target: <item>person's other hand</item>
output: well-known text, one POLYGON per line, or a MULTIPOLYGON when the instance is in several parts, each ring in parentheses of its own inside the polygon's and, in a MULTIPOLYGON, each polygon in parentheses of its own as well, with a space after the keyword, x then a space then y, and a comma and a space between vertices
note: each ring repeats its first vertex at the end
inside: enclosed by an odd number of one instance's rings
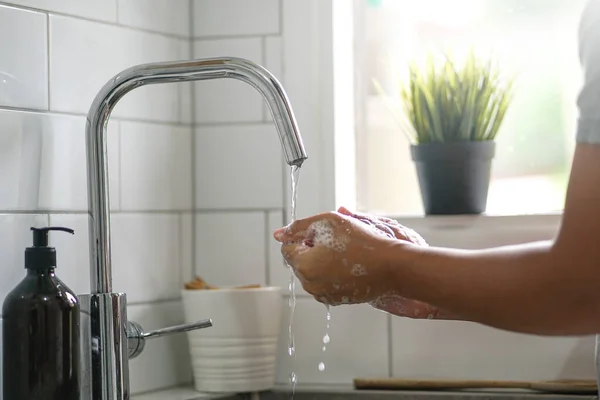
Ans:
MULTIPOLYGON (((399 316, 418 319, 425 318, 437 318, 440 314, 440 310, 436 307, 419 301, 405 298, 393 292, 385 294, 369 304, 377 309, 399 316)), ((413 230, 400 224, 398 221, 385 217, 375 216, 358 212, 352 212, 344 207, 339 207, 338 212, 344 215, 351 216, 388 234, 392 234, 396 239, 401 240, 409 241, 417 245, 428 246, 425 240, 413 230)))
POLYGON ((385 233, 375 227, 364 223, 352 217, 336 212, 330 212, 304 219, 296 220, 290 225, 274 232, 275 239, 283 243, 282 254, 295 273, 305 290, 322 303, 334 305, 371 302, 392 291, 388 262, 385 256, 390 246, 399 242, 389 233, 385 233))
POLYGON ((377 257, 386 253, 382 249, 390 245, 390 240, 400 240, 423 246, 428 245, 417 233, 393 220, 361 213, 354 213, 342 207, 335 213, 322 214, 305 220, 298 221, 289 227, 278 230, 274 235, 277 240, 283 242, 282 253, 294 270, 305 290, 314 296, 319 302, 335 305, 367 302, 375 308, 400 316, 415 318, 434 318, 438 313, 437 308, 419 301, 403 298, 394 291, 393 282, 387 281, 385 257, 377 257), (381 246, 383 253, 377 251, 381 246), (364 226, 356 225, 357 221, 364 226))

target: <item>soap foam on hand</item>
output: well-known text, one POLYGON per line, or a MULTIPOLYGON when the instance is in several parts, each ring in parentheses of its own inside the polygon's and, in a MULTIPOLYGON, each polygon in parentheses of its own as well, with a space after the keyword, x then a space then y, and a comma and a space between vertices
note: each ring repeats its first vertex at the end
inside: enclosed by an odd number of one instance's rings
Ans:
POLYGON ((311 224, 308 229, 308 235, 311 239, 306 242, 307 247, 312 247, 315 245, 326 247, 338 252, 342 252, 346 250, 346 246, 344 241, 334 235, 334 229, 330 222, 326 220, 318 220, 311 224))

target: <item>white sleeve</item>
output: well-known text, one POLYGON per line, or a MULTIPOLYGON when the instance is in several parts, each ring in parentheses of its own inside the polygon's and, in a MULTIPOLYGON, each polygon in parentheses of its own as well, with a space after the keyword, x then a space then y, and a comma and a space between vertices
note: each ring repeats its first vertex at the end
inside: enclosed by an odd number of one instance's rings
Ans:
POLYGON ((577 103, 579 111, 579 117, 577 127, 576 141, 579 143, 591 143, 600 144, 600 0, 589 0, 582 15, 579 31, 579 54, 583 72, 583 85, 578 97, 577 103))

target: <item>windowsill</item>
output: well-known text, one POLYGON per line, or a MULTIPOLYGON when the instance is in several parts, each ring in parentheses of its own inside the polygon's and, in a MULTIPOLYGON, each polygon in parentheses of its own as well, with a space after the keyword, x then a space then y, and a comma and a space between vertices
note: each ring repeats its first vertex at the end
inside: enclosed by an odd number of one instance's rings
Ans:
POLYGON ((459 215, 437 216, 414 216, 392 217, 404 225, 413 229, 424 237, 426 241, 435 246, 465 248, 483 248, 553 239, 560 225, 562 213, 547 214, 515 215, 510 216, 492 215, 459 215))
POLYGON ((529 227, 533 225, 537 226, 558 223, 562 217, 562 212, 555 213, 512 215, 490 215, 486 214, 476 215, 434 215, 430 216, 422 215, 394 216, 390 217, 408 225, 441 228, 439 229, 463 227, 467 228, 478 227, 487 227, 494 228, 499 227, 503 229, 529 227))

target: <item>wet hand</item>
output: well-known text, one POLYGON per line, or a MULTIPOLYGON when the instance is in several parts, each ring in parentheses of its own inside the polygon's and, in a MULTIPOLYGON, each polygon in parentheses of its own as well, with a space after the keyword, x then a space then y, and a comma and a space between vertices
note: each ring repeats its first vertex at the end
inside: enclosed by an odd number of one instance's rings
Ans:
POLYGON ((290 226, 275 231, 274 238, 282 243, 282 254, 295 273, 305 290, 316 298, 320 302, 333 305, 370 302, 392 290, 387 261, 385 255, 390 247, 398 241, 389 233, 385 233, 375 227, 338 212, 329 212, 293 222, 290 226))
POLYGON ((305 290, 313 295, 320 302, 333 305, 359 303, 367 302, 375 308, 400 316, 412 318, 434 318, 440 313, 436 307, 414 300, 403 298, 394 291, 392 283, 386 279, 386 272, 385 249, 394 240, 406 241, 423 246, 427 245, 423 238, 411 229, 403 226, 396 221, 388 218, 353 212, 342 207, 335 213, 322 214, 305 220, 300 220, 288 227, 275 232, 275 238, 283 243, 282 252, 287 261, 294 269, 305 290))
MULTIPOLYGON (((394 292, 390 292, 383 295, 369 303, 375 308, 399 316, 418 319, 426 318, 429 319, 439 318, 443 313, 435 306, 415 300, 405 298, 394 292)), ((356 212, 352 212, 342 206, 338 211, 344 215, 350 216, 358 220, 375 227, 383 232, 394 236, 396 239, 408 241, 421 246, 428 246, 425 240, 413 230, 402 225, 397 221, 389 218, 377 216, 356 212)))

